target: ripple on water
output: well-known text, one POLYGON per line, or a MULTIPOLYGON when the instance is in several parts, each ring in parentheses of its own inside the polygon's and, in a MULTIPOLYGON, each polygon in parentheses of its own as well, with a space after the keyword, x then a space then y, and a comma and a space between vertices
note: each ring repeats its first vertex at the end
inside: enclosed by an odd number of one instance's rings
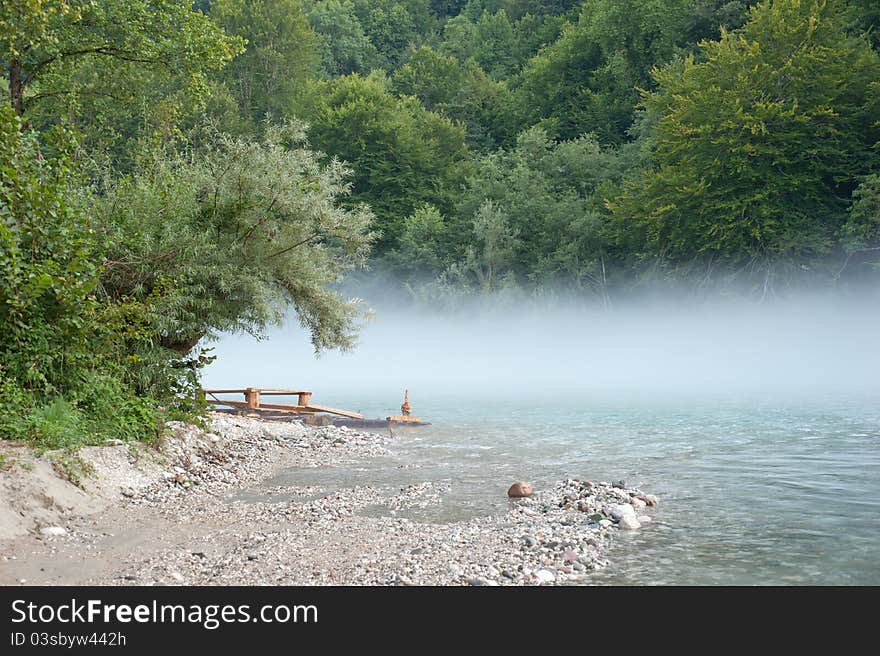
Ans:
POLYGON ((402 486, 429 480, 447 482, 451 488, 438 506, 410 512, 415 520, 429 522, 456 521, 504 511, 506 490, 512 480, 529 479, 539 488, 566 477, 624 481, 661 497, 652 525, 618 540, 610 555, 612 566, 595 574, 592 581, 599 584, 744 585, 769 584, 880 584, 880 450, 876 449, 880 423, 876 404, 838 401, 825 407, 720 404, 682 408, 632 405, 624 408, 584 400, 523 409, 515 402, 477 403, 473 398, 419 409, 434 425, 395 434, 392 457, 372 459, 353 467, 286 471, 273 485, 312 485, 326 488, 371 485, 392 494, 402 486))

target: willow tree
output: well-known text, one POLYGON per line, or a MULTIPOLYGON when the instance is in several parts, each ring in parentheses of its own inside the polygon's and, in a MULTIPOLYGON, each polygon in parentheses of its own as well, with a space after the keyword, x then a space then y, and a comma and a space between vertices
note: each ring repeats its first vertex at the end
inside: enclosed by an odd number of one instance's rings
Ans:
POLYGON ((309 331, 315 349, 352 347, 358 314, 358 301, 345 299, 331 289, 345 270, 363 263, 370 247, 372 214, 365 206, 343 209, 338 202, 351 191, 348 169, 335 158, 325 165, 307 146, 302 126, 292 124, 283 128, 268 127, 261 143, 216 134, 204 148, 183 155, 157 156, 142 170, 112 185, 96 210, 113 235, 102 275, 102 291, 115 302, 133 299, 150 304, 155 338, 165 347, 185 354, 203 337, 225 331, 246 331, 257 336, 268 326, 281 321, 290 307, 309 331))

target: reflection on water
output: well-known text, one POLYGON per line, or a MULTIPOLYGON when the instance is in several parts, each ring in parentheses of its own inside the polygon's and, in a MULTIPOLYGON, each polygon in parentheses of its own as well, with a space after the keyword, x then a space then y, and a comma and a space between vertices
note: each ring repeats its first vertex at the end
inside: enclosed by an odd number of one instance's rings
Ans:
MULTIPOLYGON (((517 401, 474 401, 473 397, 422 400, 418 412, 435 423, 430 427, 395 430, 393 455, 334 469, 298 469, 287 471, 265 485, 317 486, 326 489, 368 484, 392 496, 406 485, 428 480, 450 484, 440 506, 398 512, 424 523, 452 521, 505 511, 507 486, 516 479, 532 480, 538 489, 566 477, 624 481, 661 496, 654 523, 637 533, 619 536, 611 556, 612 566, 594 576, 599 584, 880 584, 880 412, 877 399, 832 403, 825 400, 803 405, 744 402, 714 403, 650 404, 631 399, 617 401, 578 400, 524 403, 517 401)), ((389 410, 371 398, 340 399, 344 407, 358 407, 369 416, 383 416, 389 410)), ((374 507, 366 513, 386 512, 374 507)))

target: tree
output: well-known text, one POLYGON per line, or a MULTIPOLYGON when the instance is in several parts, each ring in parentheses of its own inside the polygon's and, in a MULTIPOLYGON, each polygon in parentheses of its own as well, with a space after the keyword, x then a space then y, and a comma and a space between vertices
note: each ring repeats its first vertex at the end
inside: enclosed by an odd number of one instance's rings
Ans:
POLYGON ((158 417, 156 405, 174 402, 173 386, 180 378, 180 368, 171 373, 159 397, 139 397, 124 381, 134 366, 125 353, 112 348, 122 332, 130 329, 112 320, 114 312, 97 300, 105 236, 90 211, 91 198, 75 159, 77 147, 69 133, 59 128, 42 135, 26 128, 9 103, 0 103, 0 436, 27 440, 53 449, 81 443, 102 443, 106 438, 141 439, 155 436, 158 417))
POLYGON ((468 181, 450 223, 454 233, 459 235, 457 259, 465 262, 474 257, 467 255, 468 246, 481 239, 474 233, 473 217, 483 216, 481 226, 498 224, 498 213, 503 214, 503 223, 516 239, 509 243, 514 251, 504 258, 505 272, 523 286, 569 286, 584 290, 603 291, 602 262, 609 245, 602 208, 602 194, 621 181, 635 165, 635 149, 631 147, 617 151, 601 147, 592 135, 556 144, 540 127, 534 127, 518 135, 515 147, 497 151, 480 159, 468 181), (483 206, 491 202, 491 211, 483 206))
POLYGON ((853 193, 853 201, 849 209, 847 220, 842 230, 842 242, 847 255, 846 266, 854 254, 865 254, 875 256, 869 259, 876 262, 877 258, 877 253, 880 249, 880 174, 874 173, 866 177, 853 193))
POLYGON ((126 0, 122 2, 107 0, 7 0, 0 7, 0 58, 6 71, 11 103, 17 114, 21 117, 36 104, 51 98, 91 95, 114 95, 115 89, 109 87, 105 78, 86 75, 79 79, 77 73, 95 68, 112 71, 113 67, 148 69, 179 77, 195 87, 204 82, 206 72, 220 68, 242 49, 240 39, 229 37, 209 18, 192 9, 192 3, 181 0, 126 0))
POLYGON ((397 276, 407 281, 433 279, 444 270, 444 256, 448 254, 448 248, 444 248, 448 239, 448 226, 437 208, 428 203, 415 209, 413 213, 405 218, 397 246, 384 257, 382 263, 397 276))
POLYGON ((442 211, 449 211, 452 196, 466 173, 468 154, 464 141, 465 129, 445 117, 427 110, 413 97, 399 98, 391 94, 388 79, 376 73, 365 78, 355 74, 330 81, 315 83, 298 108, 298 115, 310 123, 310 134, 316 147, 349 163, 354 169, 352 203, 368 203, 376 215, 375 229, 382 233, 376 244, 376 251, 381 254, 394 246, 401 232, 404 218, 422 203, 432 203, 442 211))
POLYGON ((212 6, 210 15, 229 32, 247 38, 247 49, 223 72, 226 83, 233 91, 243 111, 257 123, 267 118, 278 121, 287 117, 293 96, 317 70, 319 62, 319 41, 305 14, 301 0, 216 0, 212 6))
POLYGON ((322 66, 327 77, 335 77, 355 72, 368 73, 374 68, 379 67, 380 61, 379 52, 367 36, 351 2, 338 0, 323 0, 315 3, 308 11, 309 21, 322 41, 322 66))
POLYGON ((112 185, 96 210, 102 221, 110 227, 113 240, 102 277, 102 287, 112 300, 151 298, 155 307, 153 332, 164 346, 185 354, 203 337, 240 329, 258 335, 266 326, 281 321, 288 306, 294 309, 301 323, 309 330, 315 350, 352 347, 357 306, 328 289, 346 270, 364 262, 372 236, 367 229, 373 217, 367 208, 342 209, 337 203, 351 191, 349 170, 335 159, 322 166, 317 154, 307 148, 302 127, 293 124, 283 128, 267 126, 262 143, 217 134, 204 149, 181 155, 156 157, 151 166, 112 185))
POLYGON ((540 121, 559 138, 570 139, 589 132, 596 134, 604 143, 620 143, 626 140, 638 99, 637 87, 650 88, 650 67, 670 60, 681 47, 686 27, 691 19, 693 0, 589 0, 584 3, 577 23, 564 29, 559 39, 538 53, 524 68, 519 90, 521 109, 526 126, 540 121))
POLYGON ((405 62, 409 48, 420 46, 421 39, 430 32, 435 20, 430 12, 428 0, 353 0, 356 13, 370 40, 378 51, 382 67, 389 71, 394 70, 405 62))
POLYGON ((394 90, 400 95, 415 95, 428 110, 441 113, 466 126, 468 144, 486 150, 494 148, 512 139, 514 119, 511 112, 511 95, 506 83, 491 81, 473 59, 463 64, 455 57, 442 54, 427 46, 423 46, 414 52, 409 61, 394 74, 392 81, 394 90))
POLYGON ((656 71, 658 92, 645 95, 645 105, 660 116, 656 126, 656 168, 647 171, 640 182, 612 204, 615 216, 644 240, 646 251, 678 262, 700 256, 730 261, 769 261, 828 253, 845 218, 846 203, 860 176, 870 171, 877 161, 876 105, 870 104, 872 87, 880 80, 880 59, 864 40, 847 35, 840 3, 822 0, 777 0, 759 4, 751 10, 748 23, 739 31, 722 33, 720 41, 702 43, 704 61, 691 57, 656 71))
POLYGON ((84 318, 94 306, 94 292, 98 279, 97 252, 99 243, 86 209, 86 194, 77 180, 72 157, 74 145, 67 134, 59 130, 45 136, 56 155, 44 156, 37 133, 23 130, 23 123, 8 103, 0 105, 0 273, 0 372, 17 380, 28 389, 48 392, 63 386, 65 367, 76 368, 74 360, 83 358, 82 348, 89 330, 84 318))

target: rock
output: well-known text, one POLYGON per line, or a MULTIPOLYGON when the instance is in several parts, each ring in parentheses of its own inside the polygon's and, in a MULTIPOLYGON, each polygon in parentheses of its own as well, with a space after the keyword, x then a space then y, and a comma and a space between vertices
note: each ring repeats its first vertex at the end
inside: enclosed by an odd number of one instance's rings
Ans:
POLYGON ((645 501, 638 497, 633 497, 630 501, 631 505, 637 508, 644 508, 647 504, 645 501))
POLYGON ((623 529, 634 530, 639 529, 641 525, 638 520, 634 517, 628 516, 623 516, 620 520, 618 526, 623 529))
POLYGON ((636 515, 635 510, 631 504, 620 504, 619 505, 613 506, 610 511, 612 518, 620 521, 624 518, 628 518, 632 520, 636 520, 636 515))
POLYGON ((619 480, 612 483, 612 487, 618 489, 624 489, 626 488, 626 484, 623 480, 619 480))
POLYGON ((578 553, 570 549, 565 551, 564 558, 566 562, 576 562, 579 556, 578 553))
POLYGON ((176 572, 171 572, 170 574, 171 578, 178 582, 182 583, 185 579, 184 578, 180 573, 176 572))
POLYGON ((555 582, 556 576, 554 572, 548 569, 540 569, 535 574, 538 579, 541 583, 548 583, 555 582))
POLYGON ((508 491, 508 497, 513 498, 519 498, 530 497, 533 493, 533 489, 531 483, 520 481, 512 484, 508 491))
POLYGON ((534 547, 537 543, 537 539, 532 536, 527 535, 522 538, 523 544, 528 547, 534 547))
POLYGON ((49 527, 45 527, 40 530, 41 535, 52 537, 53 536, 61 536, 67 533, 66 529, 56 526, 49 527))
POLYGON ((649 523, 653 520, 650 516, 646 515, 642 515, 637 518, 637 519, 640 524, 645 524, 649 523))
POLYGON ((599 521, 599 526, 603 528, 607 528, 610 527, 613 523, 611 520, 607 519, 601 519, 603 520, 599 521))
POLYGON ((659 501, 657 497, 654 495, 644 495, 646 503, 649 506, 653 506, 657 505, 659 501))
POLYGON ((474 586, 485 586, 489 585, 489 580, 478 577, 476 577, 469 580, 469 585, 474 586))

